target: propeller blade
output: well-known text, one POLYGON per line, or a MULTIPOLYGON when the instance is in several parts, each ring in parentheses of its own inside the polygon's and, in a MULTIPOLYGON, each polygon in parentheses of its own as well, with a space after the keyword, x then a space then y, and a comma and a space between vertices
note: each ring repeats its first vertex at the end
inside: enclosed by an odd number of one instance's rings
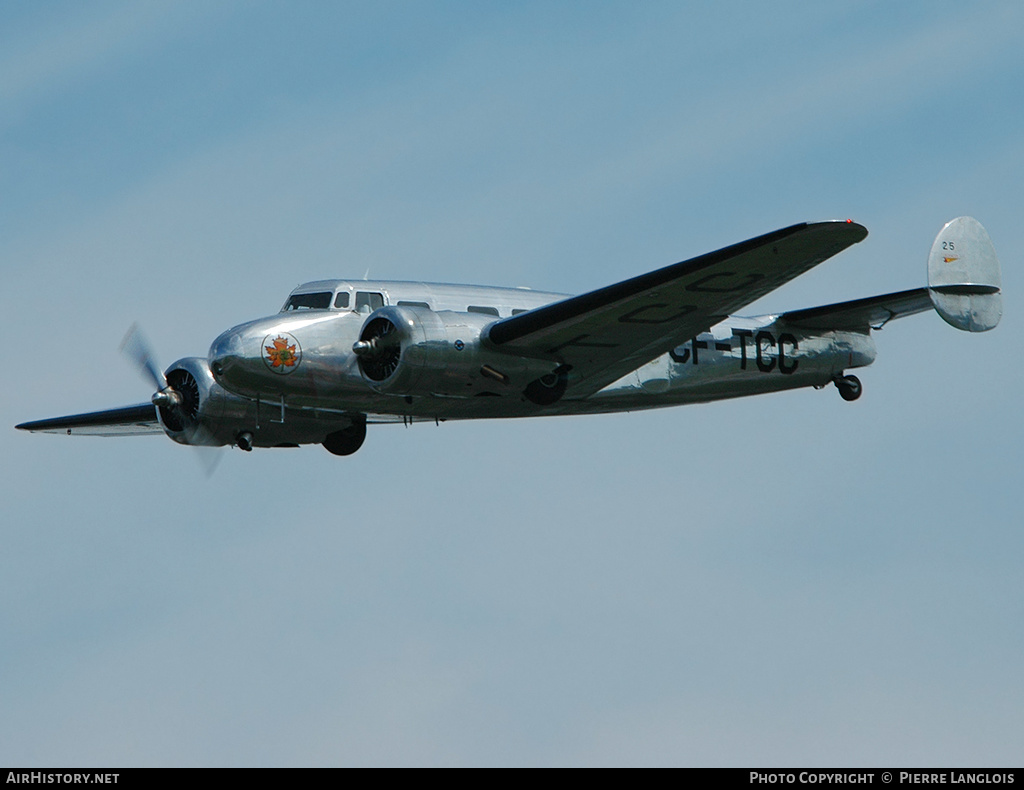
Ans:
POLYGON ((126 334, 120 346, 120 350, 135 364, 145 378, 153 384, 156 391, 165 390, 168 386, 165 376, 156 363, 155 358, 147 341, 137 323, 133 323, 126 334))
POLYGON ((211 477, 223 458, 225 449, 222 445, 216 445, 214 440, 207 430, 198 425, 185 429, 190 445, 194 451, 194 456, 198 461, 207 478, 211 477))

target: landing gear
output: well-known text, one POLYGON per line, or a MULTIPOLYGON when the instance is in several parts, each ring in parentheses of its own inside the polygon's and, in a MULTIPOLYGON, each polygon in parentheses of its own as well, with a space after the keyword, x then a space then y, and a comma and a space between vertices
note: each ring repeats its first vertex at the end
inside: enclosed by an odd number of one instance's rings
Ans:
POLYGON ((859 379, 853 375, 841 375, 835 377, 833 381, 839 391, 841 397, 846 401, 855 401, 862 395, 862 385, 859 379))
POLYGON ((552 405, 562 398, 567 388, 568 380, 567 373, 572 367, 568 365, 561 365, 552 372, 533 381, 524 389, 523 394, 528 400, 537 405, 544 406, 552 405))
POLYGON ((352 423, 347 427, 327 435, 321 444, 333 455, 346 456, 355 453, 362 445, 366 436, 366 426, 365 417, 358 419, 353 419, 352 423))

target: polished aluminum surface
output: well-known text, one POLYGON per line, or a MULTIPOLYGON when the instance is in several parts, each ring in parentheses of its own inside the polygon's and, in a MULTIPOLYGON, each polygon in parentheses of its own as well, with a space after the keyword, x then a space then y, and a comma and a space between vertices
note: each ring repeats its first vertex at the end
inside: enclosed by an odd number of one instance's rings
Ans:
POLYGON ((865 229, 849 222, 794 226, 578 297, 522 289, 406 282, 321 280, 295 288, 280 313, 234 326, 213 340, 206 358, 183 358, 160 374, 140 333, 132 328, 125 349, 155 387, 153 420, 142 406, 23 424, 24 430, 109 435, 152 432, 157 422, 170 437, 181 444, 238 446, 243 449, 321 443, 336 454, 347 455, 361 446, 366 424, 617 412, 702 402, 835 383, 846 400, 859 398, 861 385, 848 371, 872 364, 877 354, 871 332, 889 320, 924 310, 929 297, 943 319, 960 330, 983 331, 995 327, 1001 314, 999 263, 987 233, 977 221, 963 216, 945 225, 930 250, 928 288, 773 315, 722 318, 724 306, 743 305, 865 236, 865 229))
POLYGON ((928 260, 929 291, 936 311, 946 322, 959 329, 974 332, 991 330, 998 324, 1002 314, 1001 279, 1000 265, 994 247, 986 230, 978 221, 970 217, 959 217, 946 224, 935 239, 928 260))

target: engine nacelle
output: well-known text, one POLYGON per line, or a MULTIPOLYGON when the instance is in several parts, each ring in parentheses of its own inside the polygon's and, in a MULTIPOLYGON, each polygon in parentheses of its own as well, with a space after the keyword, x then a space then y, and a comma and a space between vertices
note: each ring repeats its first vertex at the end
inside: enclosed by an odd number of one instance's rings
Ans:
POLYGON ((377 392, 398 395, 418 395, 471 396, 479 394, 512 394, 528 382, 551 372, 552 363, 493 352, 482 344, 483 330, 495 320, 492 316, 476 313, 449 311, 433 311, 426 307, 388 306, 377 310, 366 319, 353 350, 357 354, 360 371, 369 385, 377 392))
POLYGON ((176 395, 177 403, 170 405, 158 405, 157 412, 161 426, 170 438, 182 444, 217 446, 231 444, 233 440, 232 432, 221 427, 226 403, 232 398, 215 382, 206 360, 199 358, 184 358, 172 364, 164 373, 168 386, 176 395))

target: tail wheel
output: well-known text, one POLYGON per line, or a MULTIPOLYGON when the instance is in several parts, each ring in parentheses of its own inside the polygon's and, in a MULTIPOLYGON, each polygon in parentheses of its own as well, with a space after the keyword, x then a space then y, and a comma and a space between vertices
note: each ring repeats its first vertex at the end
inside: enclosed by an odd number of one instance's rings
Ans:
POLYGON ((837 376, 834 382, 842 398, 846 401, 851 402, 857 400, 862 394, 863 388, 859 378, 853 375, 837 376))

